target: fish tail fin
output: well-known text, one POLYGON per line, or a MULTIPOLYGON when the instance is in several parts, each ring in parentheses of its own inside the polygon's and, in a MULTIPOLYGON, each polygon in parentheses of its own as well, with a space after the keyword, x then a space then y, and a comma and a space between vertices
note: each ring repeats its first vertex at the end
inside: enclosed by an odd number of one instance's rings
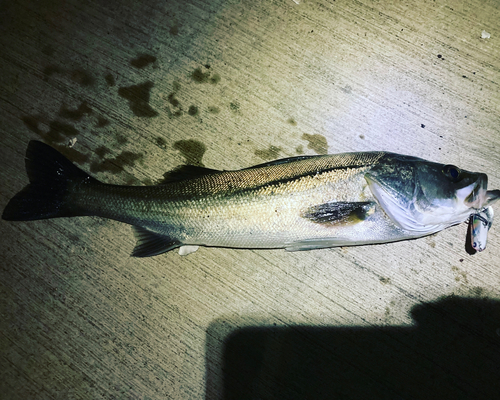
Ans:
POLYGON ((26 170, 30 183, 10 200, 3 212, 2 219, 13 221, 25 221, 61 217, 65 217, 81 215, 86 215, 85 211, 72 205, 67 196, 74 184, 99 182, 76 166, 55 149, 39 141, 29 141, 25 161, 26 170))

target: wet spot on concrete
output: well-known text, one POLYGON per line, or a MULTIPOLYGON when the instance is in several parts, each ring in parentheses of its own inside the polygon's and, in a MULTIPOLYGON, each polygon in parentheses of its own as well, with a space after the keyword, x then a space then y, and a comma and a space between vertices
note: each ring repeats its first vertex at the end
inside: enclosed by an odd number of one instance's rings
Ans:
POLYGON ((218 114, 220 112, 220 108, 215 106, 209 106, 208 109, 209 112, 213 114, 218 114))
POLYGON ((295 126, 297 126, 297 123, 294 118, 289 118, 287 121, 290 125, 295 126))
POLYGON ((108 86, 115 86, 116 82, 114 76, 110 73, 109 73, 105 75, 105 79, 108 86))
POLYGON ((196 68, 191 75, 191 77, 195 82, 202 83, 208 83, 217 84, 221 79, 220 75, 216 73, 211 76, 211 71, 203 72, 201 68, 196 68))
POLYGON ((179 31, 179 27, 177 23, 173 25, 170 28, 169 32, 174 36, 178 35, 179 31))
POLYGON ((171 112, 170 108, 167 108, 168 117, 171 119, 173 118, 177 118, 183 115, 183 110, 180 108, 176 110, 172 111, 171 112))
POLYGON ((42 53, 48 56, 52 56, 54 54, 55 50, 51 45, 47 45, 42 48, 42 53))
POLYGON ((123 135, 117 134, 116 136, 116 140, 118 144, 123 145, 127 143, 128 141, 127 137, 126 137, 123 135))
POLYGON ((90 166, 90 171, 94 173, 99 172, 109 172, 114 174, 119 173, 123 171, 125 166, 133 166, 138 161, 143 159, 143 154, 130 152, 131 151, 122 151, 118 156, 100 161, 94 161, 90 166))
POLYGON ((76 69, 71 72, 71 76, 70 76, 72 81, 82 86, 86 86, 87 87, 93 85, 95 82, 95 78, 88 72, 82 69, 76 69))
POLYGON ((216 73, 210 78, 210 83, 215 84, 219 83, 221 79, 220 75, 216 73))
POLYGON ((272 145, 266 150, 257 150, 255 151, 255 155, 265 160, 273 160, 277 158, 282 150, 280 147, 277 147, 273 145, 272 145))
POLYGON ((129 105, 131 110, 136 116, 141 117, 155 117, 159 114, 149 105, 150 93, 151 88, 154 86, 153 82, 149 81, 142 84, 126 87, 119 87, 118 94, 129 101, 129 105))
POLYGON ((60 109, 59 114, 62 118, 74 120, 72 121, 78 121, 82 119, 85 115, 88 115, 92 113, 92 109, 91 109, 86 101, 83 101, 77 109, 71 109, 67 107, 63 104, 60 109))
POLYGON ((71 161, 80 165, 84 164, 88 161, 90 157, 86 154, 79 151, 73 148, 71 148, 65 145, 49 143, 50 145, 56 149, 71 161))
POLYGON ((165 139, 161 137, 157 137, 156 140, 156 144, 161 147, 166 147, 167 143, 165 139))
POLYGON ((196 116, 198 113, 198 107, 197 107, 193 105, 191 105, 188 110, 188 114, 192 116, 196 116))
POLYGON ((48 65, 50 66, 46 66, 43 70, 43 75, 44 73, 45 77, 44 79, 46 80, 53 75, 57 73, 58 74, 62 74, 66 71, 64 69, 58 66, 54 65, 48 65))
POLYGON ((302 139, 309 141, 308 148, 313 150, 314 151, 318 154, 327 154, 328 152, 328 146, 326 138, 322 135, 316 134, 312 135, 305 133, 302 135, 302 139))
POLYGON ((230 109, 235 112, 239 111, 240 107, 240 105, 238 101, 234 101, 230 103, 230 109))
POLYGON ((192 139, 188 140, 183 140, 175 142, 173 148, 180 151, 182 155, 185 159, 186 164, 191 165, 200 166, 204 166, 202 160, 203 156, 206 151, 206 147, 202 142, 195 140, 192 139))
POLYGON ((98 116, 97 119, 97 126, 98 128, 102 128, 110 124, 110 121, 107 119, 101 116, 98 116))
POLYGON ((202 68, 196 68, 191 75, 191 78, 197 82, 199 83, 203 83, 207 82, 210 76, 210 72, 203 73, 201 69, 202 68))
POLYGON ((344 93, 349 94, 352 92, 352 88, 348 85, 344 86, 346 87, 341 88, 341 89, 344 93))
POLYGON ((175 97, 175 92, 172 93, 168 95, 168 100, 170 104, 172 104, 173 107, 180 107, 180 103, 175 97))
MULTIPOLYGON (((132 176, 130 176, 126 178, 125 185, 130 186, 139 186, 141 185, 141 181, 137 178, 132 176)), ((151 181, 148 179, 146 179, 146 181, 151 181)))
POLYGON ((110 154, 110 150, 107 147, 103 146, 99 146, 95 151, 95 153, 98 157, 103 158, 107 155, 110 154))
POLYGON ((52 121, 49 125, 50 129, 48 132, 41 135, 43 139, 51 143, 61 143, 66 141, 66 138, 71 138, 76 136, 80 133, 76 128, 69 124, 58 121, 52 121))
POLYGON ((48 123, 44 122, 44 125, 48 125, 49 129, 48 131, 42 129, 40 125, 43 122, 37 116, 27 116, 22 118, 22 120, 28 129, 41 137, 44 141, 53 146, 67 142, 67 138, 73 138, 79 134, 79 131, 71 125, 60 121, 52 121, 48 123))
POLYGON ((40 122, 37 117, 31 116, 24 116, 26 117, 22 117, 22 120, 25 125, 28 129, 36 134, 41 135, 43 134, 43 131, 39 128, 39 124, 40 122))
POLYGON ((176 81, 174 81, 172 87, 173 92, 178 92, 181 88, 180 82, 176 81))
POLYGON ((137 58, 132 59, 130 63, 133 67, 140 69, 144 68, 153 63, 158 59, 154 56, 149 54, 141 53, 143 54, 139 54, 137 58))

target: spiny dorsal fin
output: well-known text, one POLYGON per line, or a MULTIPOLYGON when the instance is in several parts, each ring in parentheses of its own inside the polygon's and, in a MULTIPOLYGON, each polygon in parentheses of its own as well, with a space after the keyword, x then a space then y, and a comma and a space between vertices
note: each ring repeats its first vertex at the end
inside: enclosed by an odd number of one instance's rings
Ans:
POLYGON ((221 171, 198 166, 190 165, 182 165, 164 174, 164 179, 158 184, 167 184, 173 182, 177 182, 191 179, 198 178, 202 176, 209 175, 221 172, 221 171))
POLYGON ((272 161, 260 164, 245 168, 243 169, 251 169, 265 167, 276 165, 286 164, 292 162, 316 157, 318 156, 309 156, 305 155, 307 156, 298 156, 285 158, 272 161))

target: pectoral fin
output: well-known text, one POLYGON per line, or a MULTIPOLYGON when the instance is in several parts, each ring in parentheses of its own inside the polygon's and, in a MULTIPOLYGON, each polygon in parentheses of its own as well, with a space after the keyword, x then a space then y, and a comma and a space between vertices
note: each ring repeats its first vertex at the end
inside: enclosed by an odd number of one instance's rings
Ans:
POLYGON ((375 204, 374 202, 329 202, 323 204, 315 205, 308 208, 302 215, 303 217, 320 224, 354 224, 364 220, 373 213, 375 204))

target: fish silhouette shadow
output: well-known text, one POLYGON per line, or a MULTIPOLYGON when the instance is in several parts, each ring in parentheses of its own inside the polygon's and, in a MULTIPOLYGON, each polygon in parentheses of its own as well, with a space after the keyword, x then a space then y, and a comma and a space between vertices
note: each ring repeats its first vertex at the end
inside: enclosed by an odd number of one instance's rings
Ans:
POLYGON ((416 326, 372 327, 257 326, 238 328, 238 317, 215 320, 208 328, 206 347, 207 353, 206 400, 219 399, 468 399, 500 399, 500 301, 484 298, 466 298, 452 296, 414 307, 411 311, 416 326))

